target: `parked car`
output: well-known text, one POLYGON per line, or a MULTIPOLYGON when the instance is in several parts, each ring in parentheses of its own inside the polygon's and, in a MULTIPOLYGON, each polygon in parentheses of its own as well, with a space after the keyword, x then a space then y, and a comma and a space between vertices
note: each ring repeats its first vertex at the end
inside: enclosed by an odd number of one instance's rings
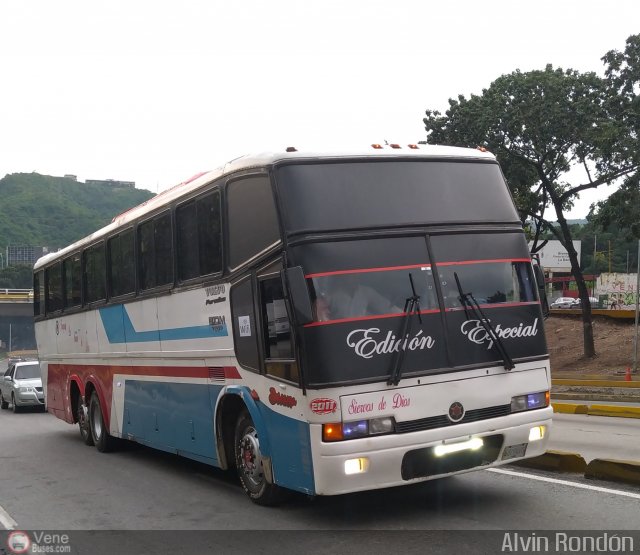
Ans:
POLYGON ((21 361, 10 365, 0 381, 0 409, 7 409, 10 403, 14 412, 18 412, 22 407, 35 406, 45 407, 45 403, 40 366, 37 361, 21 361))
MULTIPOLYGON (((581 309, 581 302, 579 298, 560 297, 551 303, 550 308, 581 309)), ((596 308, 599 307, 599 300, 594 297, 588 297, 592 308, 596 308)))
POLYGON ((554 309, 559 308, 578 308, 580 304, 579 299, 567 297, 559 297, 550 304, 550 308, 554 309))

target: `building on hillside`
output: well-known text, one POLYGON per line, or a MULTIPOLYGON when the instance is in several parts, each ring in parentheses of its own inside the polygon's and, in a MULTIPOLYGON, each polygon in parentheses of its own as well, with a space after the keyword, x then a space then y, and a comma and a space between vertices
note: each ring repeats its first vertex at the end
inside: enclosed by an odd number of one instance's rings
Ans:
POLYGON ((27 245, 17 246, 11 245, 6 248, 6 266, 25 265, 33 266, 36 261, 42 256, 52 251, 47 247, 27 245))
POLYGON ((88 185, 93 185, 108 186, 116 188, 135 188, 135 182, 129 181, 122 181, 110 179, 104 180, 87 179, 85 182, 88 185))

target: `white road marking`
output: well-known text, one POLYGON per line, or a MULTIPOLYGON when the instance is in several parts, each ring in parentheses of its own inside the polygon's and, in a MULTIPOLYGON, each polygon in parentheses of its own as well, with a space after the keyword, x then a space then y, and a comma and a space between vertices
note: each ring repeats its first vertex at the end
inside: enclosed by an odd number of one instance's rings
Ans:
POLYGON ((1 505, 0 507, 0 524, 7 530, 12 530, 17 527, 17 523, 6 511, 1 505))
POLYGON ((537 475, 495 468, 493 469, 487 469, 487 471, 495 473, 508 475, 546 482, 564 485, 577 488, 606 493, 637 499, 640 499, 640 494, 596 486, 569 481, 540 476, 537 475))

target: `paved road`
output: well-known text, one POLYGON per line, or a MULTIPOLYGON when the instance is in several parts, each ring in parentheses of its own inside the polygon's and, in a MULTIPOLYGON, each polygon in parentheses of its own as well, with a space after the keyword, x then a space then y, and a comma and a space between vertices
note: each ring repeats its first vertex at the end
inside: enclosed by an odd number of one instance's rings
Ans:
MULTIPOLYGON (((481 529, 639 529, 640 490, 636 488, 557 475, 533 472, 513 467, 504 470, 475 472, 448 479, 407 487, 312 500, 299 496, 280 508, 263 508, 252 504, 244 495, 234 477, 203 465, 129 443, 119 452, 103 454, 81 443, 77 429, 47 414, 34 412, 18 414, 0 410, 0 505, 19 528, 98 530, 121 529, 286 530, 481 529), (602 491, 594 490, 595 485, 606 489, 602 491)), ((357 549, 355 538, 344 550, 357 549)))

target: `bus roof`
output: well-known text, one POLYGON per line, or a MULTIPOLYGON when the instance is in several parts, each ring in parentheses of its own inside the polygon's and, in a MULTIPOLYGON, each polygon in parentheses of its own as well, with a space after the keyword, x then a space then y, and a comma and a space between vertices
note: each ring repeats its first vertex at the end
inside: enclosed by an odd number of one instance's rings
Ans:
POLYGON ((219 178, 232 173, 253 168, 263 168, 279 162, 294 161, 334 160, 356 158, 384 159, 403 158, 446 158, 495 160, 494 155, 481 148, 474 149, 458 147, 416 144, 407 145, 395 144, 374 144, 365 149, 359 148, 346 150, 322 151, 298 150, 293 146, 279 152, 273 151, 245 155, 234 159, 214 170, 198 173, 187 180, 165 190, 146 201, 114 217, 111 223, 61 250, 41 257, 34 265, 34 271, 51 262, 101 238, 133 221, 201 188, 219 178))

